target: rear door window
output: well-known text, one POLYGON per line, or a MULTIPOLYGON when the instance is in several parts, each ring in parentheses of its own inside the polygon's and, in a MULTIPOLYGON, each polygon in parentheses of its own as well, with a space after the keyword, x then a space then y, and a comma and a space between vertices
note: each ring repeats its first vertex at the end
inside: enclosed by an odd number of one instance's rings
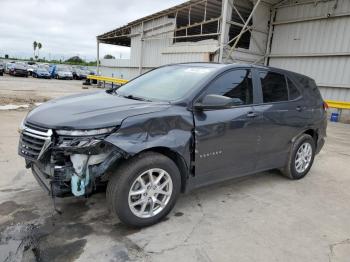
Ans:
POLYGON ((288 91, 285 76, 281 74, 273 72, 259 72, 259 76, 261 81, 261 85, 263 96, 263 102, 266 103, 288 101, 288 91))

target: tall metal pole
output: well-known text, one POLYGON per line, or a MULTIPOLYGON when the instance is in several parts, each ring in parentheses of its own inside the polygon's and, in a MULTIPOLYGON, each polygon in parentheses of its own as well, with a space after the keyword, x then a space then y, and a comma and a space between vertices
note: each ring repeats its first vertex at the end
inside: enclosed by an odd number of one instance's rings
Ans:
POLYGON ((264 64, 266 66, 268 66, 269 57, 271 50, 271 45, 273 33, 274 23, 276 13, 276 9, 275 8, 271 10, 270 17, 269 31, 268 35, 268 39, 266 47, 265 57, 264 64))
POLYGON ((142 22, 141 27, 142 32, 141 30, 140 41, 140 49, 139 66, 139 75, 143 74, 142 73, 143 55, 143 44, 144 38, 143 40, 144 34, 144 22, 142 22))
POLYGON ((221 19, 220 45, 219 54, 219 63, 222 63, 223 57, 223 53, 224 49, 226 32, 227 22, 227 16, 228 4, 228 0, 223 0, 221 19))
POLYGON ((97 37, 97 73, 96 71, 97 75, 100 75, 99 69, 100 71, 100 58, 99 49, 100 41, 97 37))

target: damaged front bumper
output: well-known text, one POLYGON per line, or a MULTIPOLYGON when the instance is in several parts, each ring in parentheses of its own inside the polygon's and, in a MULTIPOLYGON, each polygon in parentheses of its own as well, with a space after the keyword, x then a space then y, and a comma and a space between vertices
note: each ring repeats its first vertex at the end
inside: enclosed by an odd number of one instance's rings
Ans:
POLYGON ((94 192, 98 185, 104 184, 108 179, 108 173, 109 169, 118 163, 120 159, 125 157, 125 153, 115 146, 105 141, 108 134, 102 134, 81 136, 58 135, 58 133, 53 130, 26 124, 20 131, 21 135, 19 145, 19 155, 23 156, 26 160, 26 167, 31 168, 33 174, 40 186, 48 192, 54 197, 63 197, 72 195, 77 196, 86 196, 94 192))

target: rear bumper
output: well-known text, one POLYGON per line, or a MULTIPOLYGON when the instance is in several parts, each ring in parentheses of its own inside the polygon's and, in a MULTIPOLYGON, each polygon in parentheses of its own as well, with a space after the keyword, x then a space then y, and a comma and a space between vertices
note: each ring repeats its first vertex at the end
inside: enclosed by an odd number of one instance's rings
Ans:
POLYGON ((28 73, 20 72, 13 72, 12 75, 16 76, 20 76, 24 77, 28 76, 28 73))
POLYGON ((50 79, 51 77, 51 76, 37 75, 38 78, 50 79))

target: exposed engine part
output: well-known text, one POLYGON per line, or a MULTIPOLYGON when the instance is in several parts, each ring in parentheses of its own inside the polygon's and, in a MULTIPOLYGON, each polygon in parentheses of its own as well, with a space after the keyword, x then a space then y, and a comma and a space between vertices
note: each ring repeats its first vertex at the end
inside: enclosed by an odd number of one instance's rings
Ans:
POLYGON ((107 153, 100 153, 102 154, 95 155, 73 154, 70 157, 75 172, 71 177, 71 189, 72 193, 76 196, 82 196, 86 194, 86 189, 90 184, 92 182, 91 175, 95 176, 101 174, 90 174, 90 166, 94 166, 102 163, 110 155, 107 153))
POLYGON ((75 174, 72 175, 71 182, 71 189, 72 193, 76 196, 81 196, 85 195, 86 191, 85 187, 86 188, 89 185, 90 181, 90 177, 88 171, 87 171, 84 177, 85 178, 82 178, 75 174))

